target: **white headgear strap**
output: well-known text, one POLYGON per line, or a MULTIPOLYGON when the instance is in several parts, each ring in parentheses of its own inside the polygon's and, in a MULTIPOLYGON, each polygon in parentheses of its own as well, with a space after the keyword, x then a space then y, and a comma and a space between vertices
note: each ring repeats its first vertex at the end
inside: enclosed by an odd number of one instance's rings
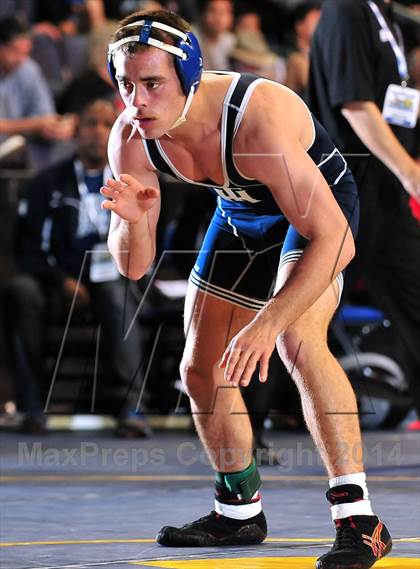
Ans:
POLYGON ((186 116, 192 102, 195 93, 193 85, 191 88, 182 112, 180 116, 168 130, 167 132, 168 132, 176 128, 185 122, 186 122, 186 116))
MULTIPOLYGON (((170 44, 167 44, 159 40, 149 37, 147 40, 147 44, 158 48, 173 54, 185 60, 187 56, 182 49, 170 44)), ((186 34, 177 29, 160 22, 153 21, 151 25, 153 27, 167 32, 180 38, 184 41, 188 39, 186 34)), ((108 55, 110 55, 117 49, 123 45, 132 42, 139 42, 141 36, 138 34, 136 35, 128 36, 110 44, 108 48, 108 55)), ((145 24, 145 19, 128 24, 123 28, 134 27, 139 27, 145 24)))

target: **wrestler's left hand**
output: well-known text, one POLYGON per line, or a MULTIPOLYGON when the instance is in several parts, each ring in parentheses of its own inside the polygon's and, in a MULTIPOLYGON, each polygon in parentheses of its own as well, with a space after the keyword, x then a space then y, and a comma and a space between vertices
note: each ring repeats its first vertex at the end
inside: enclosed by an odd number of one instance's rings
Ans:
POLYGON ((225 369, 225 380, 233 387, 240 386, 244 387, 248 386, 254 371, 258 363, 260 367, 259 372, 259 380, 264 383, 268 377, 269 359, 275 347, 275 342, 278 332, 272 329, 269 325, 258 320, 254 320, 240 331, 231 341, 225 351, 218 366, 225 369))

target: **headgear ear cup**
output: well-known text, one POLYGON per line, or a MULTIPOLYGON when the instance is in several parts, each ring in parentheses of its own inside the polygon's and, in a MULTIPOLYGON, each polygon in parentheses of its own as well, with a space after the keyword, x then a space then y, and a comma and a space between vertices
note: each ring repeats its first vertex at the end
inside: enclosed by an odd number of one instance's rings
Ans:
POLYGON ((112 54, 112 52, 109 52, 107 58, 107 63, 108 71, 112 81, 117 87, 118 89, 118 82, 116 78, 116 71, 115 67, 113 63, 112 54))
POLYGON ((187 32, 187 42, 180 39, 177 45, 186 55, 185 59, 178 57, 175 58, 176 66, 183 88, 184 94, 188 95, 192 87, 194 87, 194 92, 197 90, 200 82, 203 69, 203 63, 201 51, 198 40, 192 32, 187 32))
MULTIPOLYGON (((183 33, 176 29, 161 23, 146 19, 141 22, 137 22, 128 25, 142 24, 136 36, 131 36, 115 42, 109 46, 108 59, 108 70, 113 83, 118 86, 115 67, 113 63, 112 54, 116 47, 125 43, 136 41, 139 43, 153 45, 150 37, 150 33, 153 27, 163 29, 175 36, 177 40, 174 47, 182 51, 182 56, 175 54, 175 67, 180 80, 183 91, 187 97, 190 93, 192 86, 195 92, 198 88, 200 82, 203 69, 203 64, 201 51, 198 40, 192 32, 183 33)), ((157 42, 161 45, 154 46, 169 51, 173 46, 161 42, 157 42)))

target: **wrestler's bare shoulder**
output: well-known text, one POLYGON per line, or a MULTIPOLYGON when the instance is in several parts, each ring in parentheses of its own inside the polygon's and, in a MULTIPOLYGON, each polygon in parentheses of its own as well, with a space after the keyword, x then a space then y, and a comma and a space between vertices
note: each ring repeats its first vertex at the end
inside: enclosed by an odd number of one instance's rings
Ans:
POLYGON ((225 94, 232 81, 235 74, 232 72, 226 72, 204 71, 203 73, 200 87, 204 85, 208 86, 216 91, 220 90, 220 94, 225 94))
POLYGON ((278 131, 279 135, 283 133, 290 135, 294 134, 302 143, 304 147, 308 145, 313 136, 313 125, 309 110, 301 98, 286 86, 266 79, 257 85, 250 99, 237 136, 238 141, 247 139, 268 126, 274 127, 278 131))

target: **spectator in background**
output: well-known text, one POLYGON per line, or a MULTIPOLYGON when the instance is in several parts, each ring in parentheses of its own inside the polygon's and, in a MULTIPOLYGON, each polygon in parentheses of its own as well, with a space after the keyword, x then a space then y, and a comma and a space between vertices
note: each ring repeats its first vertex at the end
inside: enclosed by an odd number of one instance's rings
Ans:
MULTIPOLYGON (((408 58, 409 70, 411 81, 411 86, 420 91, 420 47, 417 47, 411 51, 408 58)), ((420 116, 415 127, 415 133, 413 139, 413 145, 411 153, 414 158, 420 163, 420 116)), ((411 196, 410 203, 410 207, 415 218, 420 222, 420 197, 416 199, 411 196)), ((420 6, 419 4, 418 11, 420 15, 420 6)))
POLYGON ((303 96, 307 87, 309 75, 310 55, 310 50, 311 40, 319 20, 321 12, 318 6, 313 2, 304 2, 300 4, 295 8, 293 16, 293 24, 295 39, 295 49, 287 58, 287 71, 285 84, 299 95, 303 96))
POLYGON ((237 15, 234 28, 235 33, 242 32, 262 32, 261 25, 261 21, 260 14, 249 4, 242 4, 239 12, 237 15))
MULTIPOLYGON (((415 48, 409 53, 408 58, 408 63, 410 79, 410 86, 420 91, 420 46, 415 48)), ((413 138, 413 145, 411 153, 418 160, 420 160, 420 115, 419 117, 416 126, 415 134, 413 138)), ((419 9, 419 16, 420 14, 420 7, 419 9)))
POLYGON ((232 0, 204 0, 201 6, 202 10, 201 19, 195 32, 200 42, 203 58, 204 69, 211 70, 230 70, 229 55, 234 47, 235 43, 235 38, 232 32, 234 21, 234 6, 232 0))
POLYGON ((236 43, 229 55, 231 69, 240 72, 247 72, 254 73, 281 83, 285 80, 285 66, 283 58, 271 51, 261 27, 261 20, 259 15, 256 11, 249 7, 245 7, 237 18, 235 28, 235 33, 236 43))
POLYGON ((71 138, 74 132, 74 119, 70 117, 63 117, 56 114, 51 93, 38 66, 29 56, 32 44, 28 27, 14 16, 0 20, 0 142, 4 142, 9 137, 13 135, 23 135, 31 138, 33 152, 32 156, 35 167, 40 165, 37 160, 47 159, 51 147, 43 146, 43 156, 38 156, 36 142, 46 142, 65 141, 71 138))
POLYGON ((180 14, 195 22, 199 20, 199 12, 196 0, 163 0, 159 2, 155 0, 84 0, 85 9, 88 19, 92 28, 100 27, 108 20, 113 20, 118 21, 134 11, 139 10, 146 11, 156 10, 164 8, 180 14))
MULTIPOLYGON (((408 58, 409 71, 412 85, 416 88, 420 90, 420 45, 411 51, 408 58)), ((419 17, 420 15, 420 9, 419 11, 419 17)))
POLYGON ((33 33, 48 34, 52 39, 56 39, 62 34, 75 34, 86 27, 87 25, 85 0, 54 0, 54 2, 46 2, 43 0, 33 0, 33 33))
POLYGON ((86 0, 86 9, 92 28, 99 28, 108 20, 113 20, 117 21, 123 18, 129 13, 138 9, 147 10, 153 10, 160 9, 163 7, 162 3, 152 0, 86 0))
POLYGON ((77 315, 85 315, 90 311, 100 323, 110 385, 98 384, 98 398, 105 399, 118 420, 118 433, 144 437, 147 433, 146 423, 135 412, 139 393, 139 369, 141 346, 139 327, 135 321, 126 338, 124 336, 132 321, 137 305, 133 291, 119 274, 107 251, 106 240, 109 224, 109 212, 101 208, 100 186, 112 174, 107 164, 107 142, 116 114, 112 104, 105 100, 94 100, 80 114, 76 136, 77 154, 70 159, 59 163, 39 173, 29 184, 26 190, 26 202, 18 232, 18 265, 22 273, 13 278, 5 293, 5 329, 11 357, 11 366, 18 408, 24 415, 23 429, 29 432, 44 432, 46 428, 41 393, 43 362, 43 341, 46 330, 46 316, 52 314, 65 320, 72 301, 77 315))
POLYGON ((416 47, 420 45, 420 2, 416 0, 398 0, 393 7, 394 13, 402 32, 404 39, 404 44, 406 52, 409 53, 415 49, 416 47))
POLYGON ((2 0, 0 3, 0 19, 3 19, 4 17, 15 16, 22 17, 30 21, 34 20, 33 19, 34 5, 34 0, 2 0))
POLYGON ((122 102, 118 92, 110 78, 107 66, 107 60, 106 55, 110 38, 117 26, 117 23, 105 20, 101 26, 93 29, 89 34, 87 44, 88 61, 86 69, 70 83, 67 86, 58 98, 57 105, 59 112, 64 113, 77 113, 85 106, 87 102, 97 98, 105 98, 114 101, 117 109, 122 110, 122 102))
MULTIPOLYGON (((395 327, 404 346, 403 368, 409 381, 414 404, 420 416, 420 229, 409 208, 409 197, 420 199, 420 165, 410 156, 414 126, 416 121, 415 106, 407 91, 399 90, 399 86, 408 80, 407 63, 403 50, 400 32, 395 20, 390 0, 375 0, 369 3, 364 0, 327 0, 322 7, 322 14, 312 43, 309 91, 309 103, 312 111, 325 125, 340 150, 344 152, 359 189, 361 212, 357 254, 347 274, 348 289, 360 275, 364 276, 373 300, 387 315, 395 327), (387 94, 400 106, 384 104, 387 94), (397 116, 393 109, 404 111, 397 116)), ((420 420, 416 426, 420 429, 420 420)))
POLYGON ((198 22, 200 13, 198 0, 168 0, 164 2, 166 9, 171 10, 176 12, 187 19, 192 22, 198 22))

